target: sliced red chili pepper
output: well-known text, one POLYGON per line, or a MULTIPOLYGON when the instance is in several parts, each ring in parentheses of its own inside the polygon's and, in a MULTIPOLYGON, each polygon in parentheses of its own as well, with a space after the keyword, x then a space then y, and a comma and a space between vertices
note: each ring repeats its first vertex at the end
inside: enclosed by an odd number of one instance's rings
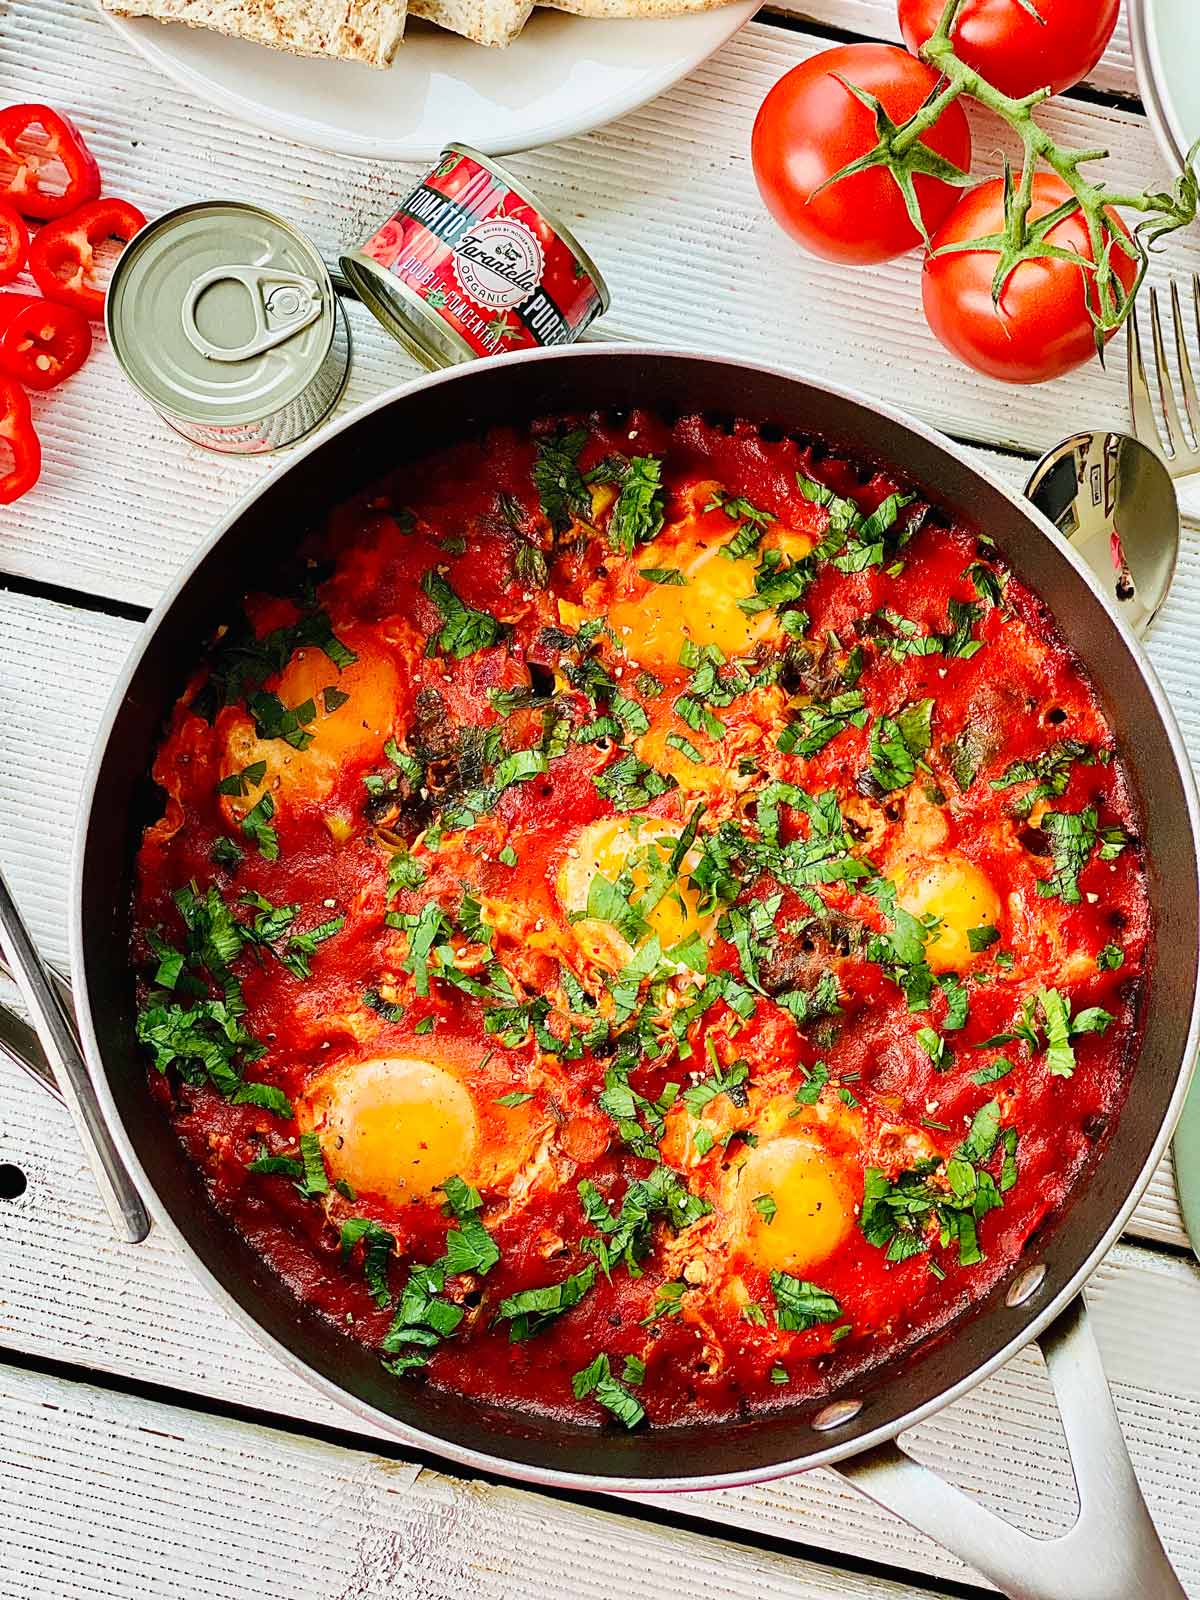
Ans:
POLYGON ((0 199, 12 204, 23 216, 41 220, 63 217, 99 195, 101 186, 99 167, 75 126, 64 116, 44 104, 26 103, 9 106, 0 111, 0 199), (61 193, 40 181, 56 160, 64 170, 67 178, 61 193), (36 136, 39 127, 45 137, 36 136))
POLYGON ((21 216, 11 205, 0 200, 0 285, 12 282, 19 274, 26 261, 29 245, 29 232, 21 216))
POLYGON ((146 222, 144 215, 131 203, 108 197, 87 203, 68 216, 44 226, 30 246, 29 264, 37 285, 48 299, 74 307, 93 319, 103 317, 105 291, 93 282, 97 246, 114 237, 125 244, 146 222))
POLYGON ((37 482, 41 469, 41 447, 32 422, 30 403, 25 391, 13 380, 0 376, 0 446, 7 445, 13 457, 13 464, 5 476, 0 476, 0 504, 9 504, 27 492, 37 482))
POLYGON ((56 304, 37 296, 0 295, 0 370, 29 388, 40 390, 52 388, 74 374, 84 363, 92 348, 91 327, 86 317, 72 307, 56 304))

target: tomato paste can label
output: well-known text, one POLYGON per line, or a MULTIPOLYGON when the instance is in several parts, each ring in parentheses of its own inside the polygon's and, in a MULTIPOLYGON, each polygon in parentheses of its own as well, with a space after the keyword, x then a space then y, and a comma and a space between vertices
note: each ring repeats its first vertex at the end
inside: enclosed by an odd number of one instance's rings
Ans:
POLYGON ((342 256, 341 267, 352 287, 386 328, 427 366, 438 367, 509 351, 572 343, 610 305, 607 288, 596 266, 569 231, 506 171, 466 146, 451 145, 435 168, 403 201, 395 213, 358 250, 342 256))

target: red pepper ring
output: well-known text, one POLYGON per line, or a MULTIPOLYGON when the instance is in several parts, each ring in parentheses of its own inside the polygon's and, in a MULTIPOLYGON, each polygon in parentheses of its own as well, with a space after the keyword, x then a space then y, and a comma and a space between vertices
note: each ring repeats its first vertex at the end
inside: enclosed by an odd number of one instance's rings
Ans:
POLYGON ((64 116, 42 103, 13 104, 0 111, 0 199, 14 206, 23 216, 40 220, 62 217, 99 196, 101 185, 99 167, 75 126, 64 116), (61 193, 41 186, 40 175, 54 159, 65 169, 66 183, 61 193), (40 127, 44 133, 43 141, 31 137, 31 131, 40 127), (35 142, 40 148, 27 148, 35 142))
POLYGON ((0 201, 0 286, 12 282, 19 274, 26 261, 29 245, 29 234, 25 223, 16 209, 4 201, 0 201))
POLYGON ((7 474, 0 477, 0 505, 11 503, 30 490, 37 481, 41 470, 41 446, 33 426, 29 399, 19 384, 0 375, 0 447, 7 445, 13 457, 13 464, 7 474))
POLYGON ((87 318, 72 307, 53 303, 38 296, 0 295, 0 370, 32 390, 45 390, 54 387, 74 374, 84 363, 92 349, 92 332, 87 318))
POLYGON ((97 246, 114 237, 125 244, 147 223, 145 217, 135 206, 121 199, 108 197, 87 203, 68 216, 47 224, 35 237, 30 247, 29 264, 35 281, 46 298, 75 308, 90 318, 102 318, 106 292, 92 281, 97 246))

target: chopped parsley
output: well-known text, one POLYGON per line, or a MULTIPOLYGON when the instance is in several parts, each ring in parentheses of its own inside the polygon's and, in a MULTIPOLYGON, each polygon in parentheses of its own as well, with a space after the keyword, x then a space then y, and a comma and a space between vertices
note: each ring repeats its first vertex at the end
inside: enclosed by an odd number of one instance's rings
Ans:
POLYGON ((250 690, 260 687, 269 677, 282 672, 296 651, 308 647, 320 649, 340 672, 358 657, 334 635, 329 617, 322 609, 306 610, 295 622, 275 629, 259 639, 244 613, 225 631, 211 657, 208 681, 192 700, 193 709, 211 723, 220 707, 236 704, 250 690))
POLYGON ((602 1271, 609 1277, 613 1266, 622 1262, 634 1276, 639 1270, 638 1262, 650 1247, 653 1221, 661 1216, 679 1233, 712 1211, 712 1205, 689 1190, 681 1174, 660 1162, 643 1178, 632 1182, 625 1191, 618 1214, 614 1216, 600 1192, 589 1179, 581 1180, 578 1190, 585 1217, 597 1233, 584 1237, 582 1249, 596 1257, 602 1271))
POLYGON ((770 1282, 775 1304, 777 1326, 784 1331, 803 1332, 818 1324, 834 1322, 842 1316, 841 1308, 833 1296, 809 1281, 799 1279, 785 1272, 771 1270, 770 1282))
POLYGON ((870 776, 881 792, 889 792, 905 787, 911 782, 930 745, 932 724, 933 700, 928 698, 903 707, 894 717, 880 716, 873 724, 869 738, 870 776))
POLYGON ((798 1105, 805 1106, 815 1104, 830 1080, 830 1069, 824 1061, 816 1061, 810 1071, 801 1066, 801 1072, 805 1074, 805 1080, 795 1092, 794 1098, 798 1105))
POLYGON ((577 464, 579 455, 588 439, 587 429, 580 428, 568 432, 560 431, 554 435, 537 441, 537 455, 532 474, 542 510, 555 534, 567 533, 575 519, 587 521, 592 513, 591 495, 577 464))
POLYGON ((369 988, 363 991, 362 997, 363 1003, 389 1023, 397 1023, 401 1021, 406 1013, 403 1005, 387 1001, 382 997, 377 989, 369 988))
POLYGON ((948 1050, 945 1041, 939 1033, 932 1028, 925 1026, 917 1030, 915 1036, 918 1043, 929 1058, 935 1070, 941 1072, 946 1071, 951 1064, 948 1050))
POLYGON ((676 1317, 682 1314, 682 1299, 687 1290, 687 1284, 682 1281, 673 1281, 660 1284, 656 1290, 655 1300, 650 1312, 642 1321, 642 1326, 648 1326, 665 1317, 676 1317))
POLYGON ((645 1417, 645 1409, 623 1382, 613 1377, 608 1355, 602 1352, 585 1368, 573 1375, 572 1382, 573 1393, 577 1399, 592 1397, 609 1411, 630 1430, 636 1427, 645 1417))
POLYGON ((1003 790, 1027 784, 1032 786, 1013 800, 1011 808, 1015 815, 1027 818, 1037 802, 1060 797, 1067 791, 1074 763, 1090 764, 1094 759, 1090 746, 1078 739, 1061 740, 1033 760, 1019 760, 1009 764, 1000 778, 991 781, 992 789, 1003 790))
POLYGON ((928 1231, 936 1226, 940 1245, 957 1244, 959 1265, 970 1266, 984 1259, 978 1240, 978 1220, 1003 1204, 1002 1195, 1016 1182, 1016 1128, 1001 1129, 998 1102, 990 1100, 976 1113, 967 1137, 948 1160, 932 1158, 890 1180, 880 1169, 867 1168, 859 1227, 870 1244, 886 1250, 886 1260, 899 1262, 929 1249, 928 1231), (1001 1158, 998 1176, 987 1168, 998 1150, 1001 1158))
POLYGON ((1115 860, 1129 842, 1129 836, 1118 825, 1100 829, 1096 807, 1089 806, 1077 813, 1047 811, 1043 815, 1040 826, 1051 842, 1054 870, 1049 880, 1039 880, 1036 885, 1039 896, 1060 898, 1065 904, 1079 904, 1082 898, 1078 880, 1098 844, 1100 861, 1115 860))
POLYGON ((971 1076, 972 1083, 982 1086, 1001 1080, 1014 1070, 1014 1063, 1005 1058, 1001 1057, 976 1071, 971 1076))
POLYGON ((639 568, 639 575, 646 581, 656 585, 669 586, 685 586, 687 581, 682 571, 674 566, 666 568, 639 568))
POLYGON ((249 765, 240 771, 229 775, 217 784, 217 790, 219 794, 237 797, 247 797, 251 788, 260 785, 265 777, 268 765, 263 759, 249 765))
POLYGON ((371 1296, 381 1308, 390 1307, 393 1298, 388 1278, 388 1269, 396 1247, 396 1239, 391 1232, 373 1219, 362 1217, 352 1217, 343 1222, 340 1232, 340 1246, 343 1259, 347 1259, 356 1247, 361 1244, 364 1276, 371 1296))
POLYGON ((709 1077, 693 1085, 679 1096, 680 1103, 694 1116, 698 1116, 706 1106, 721 1095, 726 1095, 735 1106, 746 1106, 747 1096, 744 1086, 749 1079, 749 1065, 745 1060, 740 1060, 732 1063, 724 1072, 714 1062, 714 1073, 709 1077))
POLYGON ((502 637, 505 631, 503 625, 487 613, 473 609, 462 601, 446 579, 432 568, 423 576, 421 588, 437 608, 442 618, 442 627, 430 636, 426 654, 442 653, 461 661, 481 650, 494 646, 502 637))
POLYGON ((824 703, 814 702, 802 708, 778 737, 777 748, 782 752, 805 757, 815 755, 846 728, 852 726, 860 729, 865 726, 868 719, 863 692, 856 690, 849 690, 824 703))
POLYGON ((624 474, 617 499, 613 507, 607 531, 608 543, 613 550, 625 555, 631 555, 636 545, 651 542, 664 525, 664 493, 661 481, 662 460, 651 456, 632 457, 624 474))
POLYGON ((302 1171, 303 1192, 309 1197, 318 1197, 327 1194, 330 1186, 318 1135, 314 1131, 300 1133, 299 1142, 302 1171))
POLYGON ((497 1320, 510 1321, 509 1336, 512 1342, 524 1341, 539 1333, 559 1316, 579 1303, 593 1286, 597 1269, 595 1263, 590 1263, 580 1271, 555 1284, 521 1291, 502 1300, 497 1311, 497 1320))
POLYGON ((974 783, 985 758, 985 748, 979 735, 969 726, 960 731, 950 743, 943 748, 943 754, 956 784, 962 794, 968 792, 974 783))
POLYGON ((305 725, 313 722, 316 717, 316 702, 310 698, 291 708, 285 707, 278 695, 259 690, 249 696, 247 706, 254 719, 257 736, 263 739, 279 739, 299 751, 306 749, 315 736, 305 725))
POLYGON ((274 799, 269 792, 264 792, 256 803, 240 820, 239 826, 243 834, 254 844, 262 858, 270 862, 277 861, 279 853, 278 837, 274 828, 269 825, 275 813, 274 799))
POLYGON ((525 539, 519 539, 514 550, 514 573, 517 581, 532 589, 541 589, 546 587, 549 579, 549 565, 546 553, 537 546, 525 539))
POLYGON ((601 795, 610 800, 616 809, 627 811, 641 809, 653 799, 676 786, 675 779, 660 773, 630 752, 593 777, 592 781, 601 795))

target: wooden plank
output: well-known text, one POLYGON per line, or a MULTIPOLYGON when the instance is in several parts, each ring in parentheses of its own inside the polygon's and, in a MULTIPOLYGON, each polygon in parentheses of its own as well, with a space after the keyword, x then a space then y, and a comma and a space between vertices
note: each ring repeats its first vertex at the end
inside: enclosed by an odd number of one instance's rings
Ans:
POLYGON ((139 1600, 182 1595, 194 1600, 464 1600, 612 1600, 824 1600, 833 1592, 850 1600, 918 1600, 928 1592, 920 1584, 861 1575, 785 1554, 766 1552, 511 1487, 458 1480, 400 1461, 56 1378, 0 1367, 0 1575, 6 1600, 139 1600))
MULTIPOLYGON (((809 22, 859 36, 899 42, 900 38, 896 0, 769 0, 768 10, 793 17, 800 22, 809 22)), ((1122 8, 1113 37, 1101 61, 1085 81, 1088 86, 1099 91, 1133 97, 1139 93, 1134 66, 1126 11, 1122 8)))
MULTIPOLYGON (((756 194, 747 151, 749 130, 760 99, 781 73, 826 43, 801 32, 753 23, 685 83, 608 129, 511 160, 514 170, 576 227, 610 277, 615 307, 597 330, 602 338, 646 340, 728 352, 807 370, 900 402, 955 434, 1036 454, 1081 424, 1122 426, 1125 421, 1123 348, 1112 348, 1105 371, 1093 366, 1040 389, 1010 388, 981 379, 954 363, 928 333, 920 309, 918 257, 859 272, 808 259, 769 221, 756 194)), ((327 249, 358 243, 407 185, 413 170, 302 150, 277 140, 217 120, 127 50, 93 9, 67 0, 10 0, 0 41, 0 78, 11 96, 49 99, 78 115, 114 191, 136 197, 151 214, 193 197, 235 194, 290 216, 327 249)), ((180 441, 125 384, 102 348, 78 379, 36 402, 47 462, 38 490, 4 511, 0 569, 149 606, 184 556, 269 463, 212 457, 180 441)), ((1116 149, 1104 171, 1120 187, 1164 181, 1160 161, 1145 119, 1129 112, 1063 99, 1046 111, 1047 125, 1068 142, 1116 149)), ((355 373, 347 405, 410 377, 415 369, 361 308, 354 313, 355 373)), ((1200 237, 1193 232, 1166 250, 1155 270, 1200 268, 1200 237)), ((980 172, 996 170, 1002 149, 993 121, 977 123, 980 172)))
MULTIPOLYGON (((114 1244, 66 1115, 7 1065, 0 1077, 0 1162, 13 1162, 29 1177, 25 1194, 0 1206, 0 1346, 290 1416, 352 1429, 359 1425, 285 1371, 214 1305, 158 1234, 138 1250, 114 1244)), ((0 724, 0 855, 47 951, 61 956, 66 849, 84 752, 108 685, 135 631, 131 624, 23 597, 0 595, 0 700, 9 712, 0 724)), ((1159 1507, 1185 1555, 1200 1538, 1200 1521, 1190 1500, 1171 1500, 1172 1464, 1200 1444, 1200 1401, 1189 1339, 1200 1313, 1200 1276, 1188 1263, 1125 1247, 1117 1251, 1096 1279, 1096 1300, 1108 1368, 1128 1392, 1123 1402, 1147 1479, 1158 1482, 1159 1507), (1146 1364, 1146 1327, 1154 1328, 1154 1363, 1146 1364)), ((1067 1489, 1049 1400, 1031 1355, 922 1433, 935 1457, 994 1492, 1008 1512, 1034 1522, 1066 1514, 1067 1489), (1050 1475, 1058 1488, 1039 1487, 1050 1475)), ((960 1570, 930 1544, 861 1503, 830 1478, 817 1475, 702 1499, 696 1514, 779 1533, 822 1548, 905 1562, 915 1570, 949 1575, 960 1570)), ((1158 1237, 1183 1238, 1166 1223, 1165 1180, 1153 1215, 1158 1237)))

